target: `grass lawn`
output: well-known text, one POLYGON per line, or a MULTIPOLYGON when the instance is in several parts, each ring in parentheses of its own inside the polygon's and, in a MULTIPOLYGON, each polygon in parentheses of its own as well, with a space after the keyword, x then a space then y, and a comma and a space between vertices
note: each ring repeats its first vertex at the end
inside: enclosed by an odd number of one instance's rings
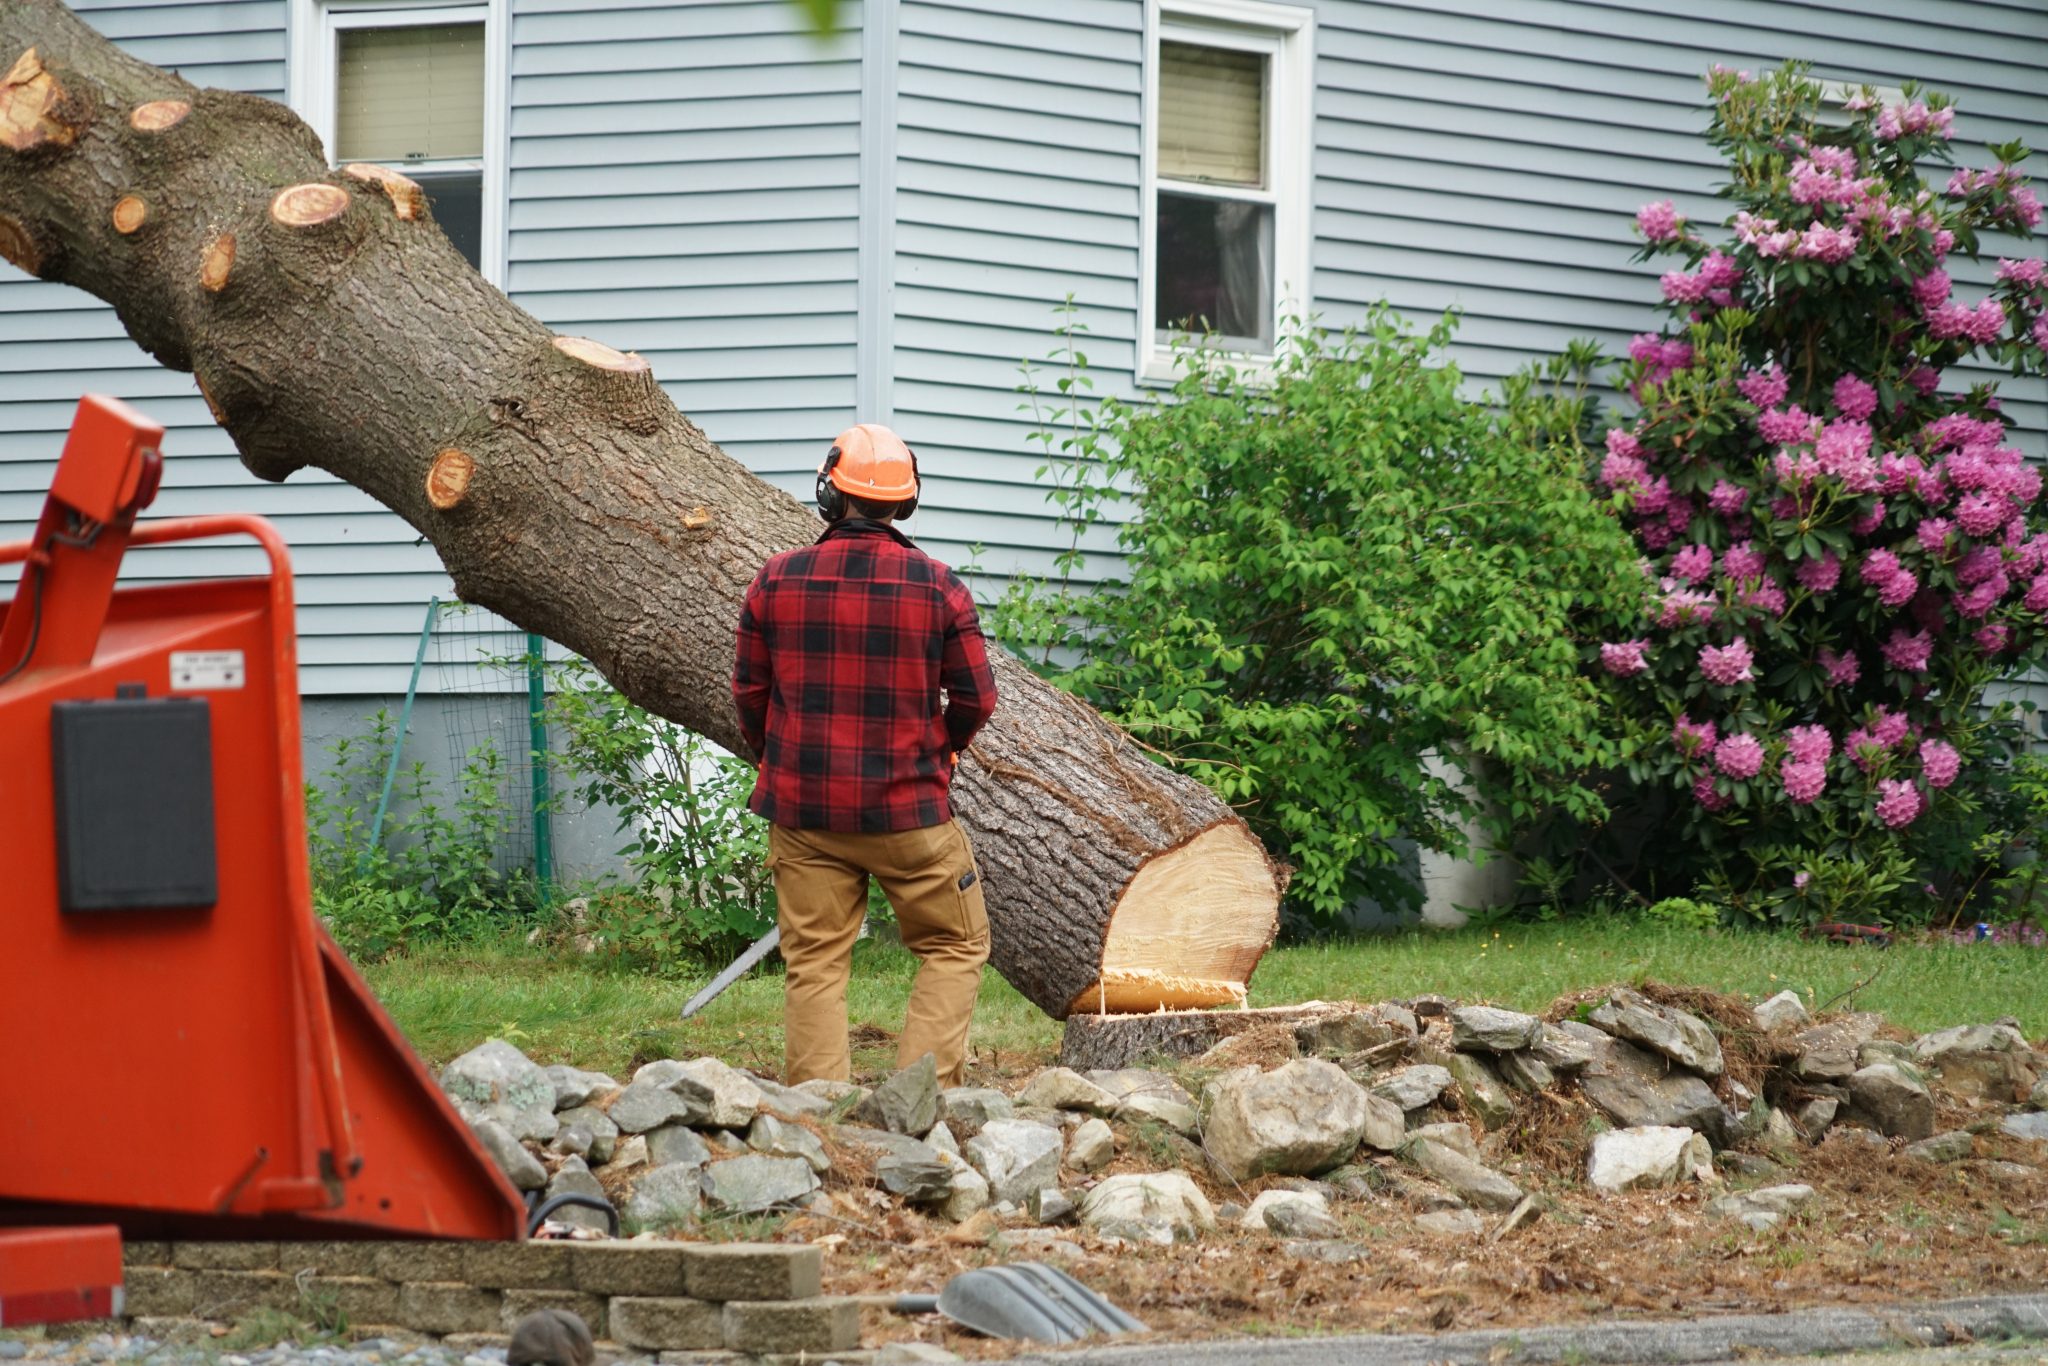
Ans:
MULTIPOLYGON (((1409 932, 1334 944, 1281 948, 1269 954, 1252 981, 1252 1005, 1282 1005, 1314 1000, 1403 998, 1427 992, 1535 1011, 1567 992, 1645 978, 1761 997, 1791 987, 1814 1008, 1866 981, 1835 1008, 1878 1011, 1909 1031, 2015 1016, 2030 1039, 2048 1035, 2048 949, 1984 945, 1900 945, 1887 949, 1849 948, 1782 935, 1688 931, 1602 919, 1494 930, 1409 932)), ((780 1068, 781 975, 760 969, 687 1023, 675 1018, 682 1004, 710 975, 694 966, 668 975, 622 972, 581 959, 509 944, 431 948, 365 968, 370 984, 419 1051, 436 1067, 491 1035, 506 1036, 542 1063, 563 1061, 622 1075, 643 1059, 710 1054, 772 1073, 780 1068)), ((884 1036, 898 1031, 916 960, 894 944, 864 941, 857 949, 848 1010, 855 1029, 856 1071, 885 1071, 894 1056, 884 1036)), ((982 1065, 1002 1073, 1038 1065, 1058 1046, 1059 1028, 991 971, 982 990, 972 1038, 982 1065)))

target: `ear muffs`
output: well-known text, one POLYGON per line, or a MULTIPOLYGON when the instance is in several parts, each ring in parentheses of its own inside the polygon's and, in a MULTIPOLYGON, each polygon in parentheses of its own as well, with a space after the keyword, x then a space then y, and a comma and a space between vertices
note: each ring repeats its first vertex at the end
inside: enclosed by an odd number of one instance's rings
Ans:
POLYGON ((830 474, 842 456, 842 449, 835 444, 830 449, 824 463, 818 472, 815 489, 815 498, 821 514, 829 522, 838 520, 846 513, 846 495, 830 481, 830 474))
POLYGON ((921 476, 918 470, 917 459, 914 449, 906 444, 905 449, 909 452, 913 471, 913 492, 910 498, 899 503, 898 519, 907 519, 916 511, 921 493, 921 476))

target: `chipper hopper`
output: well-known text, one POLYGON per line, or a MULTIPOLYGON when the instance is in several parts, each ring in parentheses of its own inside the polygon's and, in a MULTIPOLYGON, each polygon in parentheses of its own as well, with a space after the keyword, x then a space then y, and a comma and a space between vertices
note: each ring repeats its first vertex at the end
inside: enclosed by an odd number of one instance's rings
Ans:
POLYGON ((82 401, 32 540, 0 548, 0 563, 22 566, 0 633, 0 1324, 109 1310, 120 1265, 110 1226, 133 1238, 521 1237, 524 1207, 316 918, 311 904, 303 806, 293 589, 288 550, 274 528, 252 515, 135 522, 158 488, 162 428, 115 399, 82 401), (228 579, 117 583, 128 551, 190 558, 195 541, 253 539, 268 572, 228 579))

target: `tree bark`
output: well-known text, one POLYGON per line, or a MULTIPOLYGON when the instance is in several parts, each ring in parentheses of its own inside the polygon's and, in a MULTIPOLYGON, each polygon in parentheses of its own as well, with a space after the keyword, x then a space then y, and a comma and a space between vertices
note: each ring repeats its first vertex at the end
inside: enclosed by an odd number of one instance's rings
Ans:
MULTIPOLYGON (((364 489, 434 544, 462 597, 583 654, 630 699, 742 753, 728 692, 739 603, 754 574, 772 554, 816 539, 818 516, 729 459, 669 402, 643 359, 584 339, 557 337, 479 277, 439 232, 416 185, 381 168, 330 169, 315 135, 286 108, 252 96, 202 89, 119 52, 55 0, 0 0, 0 208, 0 254, 34 275, 79 286, 113 305, 131 336, 165 366, 190 372, 252 472, 274 481, 312 464, 364 489)), ((1140 1009, 1236 999, 1274 932, 1283 877, 1242 823, 1199 783, 1157 765, 1101 716, 1004 656, 995 663, 1002 704, 959 768, 954 797, 983 862, 996 968, 1056 1019, 1076 1008, 1140 1009)))

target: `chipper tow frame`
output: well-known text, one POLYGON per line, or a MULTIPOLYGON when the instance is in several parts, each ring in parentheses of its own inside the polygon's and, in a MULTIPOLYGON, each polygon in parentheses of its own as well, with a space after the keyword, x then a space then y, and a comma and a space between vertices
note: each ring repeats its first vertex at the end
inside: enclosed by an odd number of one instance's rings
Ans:
POLYGON ((522 1204, 316 918, 311 905, 303 803, 292 578, 287 546, 256 516, 211 516, 136 523, 160 479, 162 428, 118 401, 93 395, 81 402, 32 541, 0 547, 0 563, 23 566, 0 632, 0 1324, 118 1311, 119 1234, 148 1238, 522 1237, 522 1204), (256 541, 268 571, 251 577, 116 586, 130 548, 192 560, 192 543, 226 537, 256 541))

